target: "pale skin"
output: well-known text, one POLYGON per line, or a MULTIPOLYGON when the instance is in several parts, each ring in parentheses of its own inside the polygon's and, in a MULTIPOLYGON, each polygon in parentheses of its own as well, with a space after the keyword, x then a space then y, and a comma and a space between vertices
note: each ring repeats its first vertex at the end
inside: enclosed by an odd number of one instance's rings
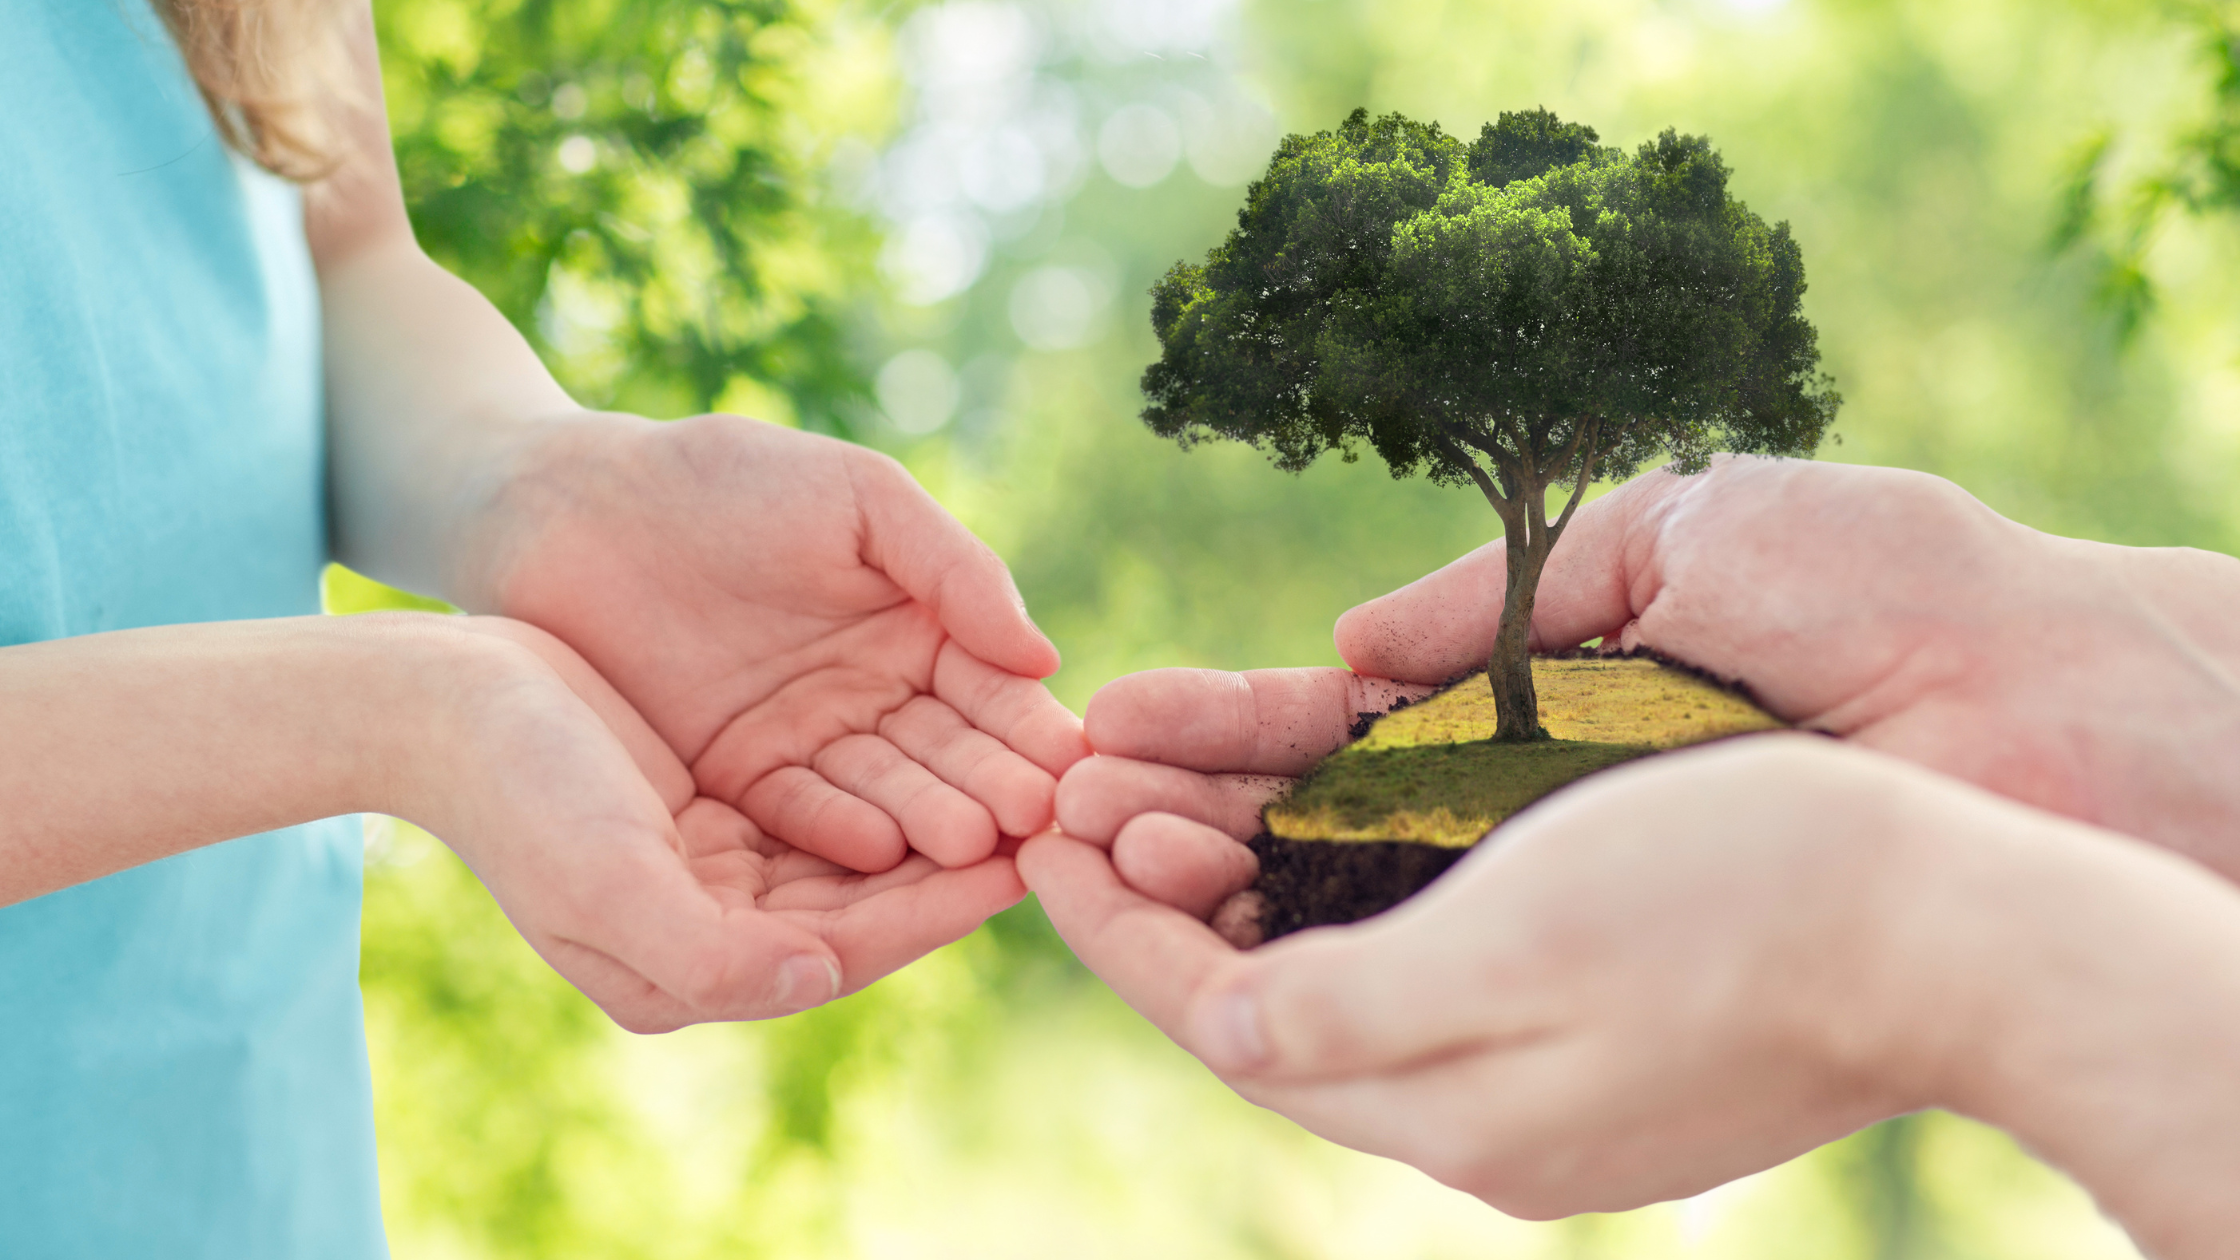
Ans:
POLYGON ((1699 1192, 1892 1114, 1938 1105, 2004 1125, 2089 1187, 2152 1255, 2221 1255, 2235 1228, 2240 1037, 2239 776, 2230 772, 2236 639, 2216 610, 2240 607, 2240 562, 2199 552, 2144 552, 2049 538, 2003 521, 1946 484, 1907 473, 1736 460, 1694 480, 1651 476, 1583 510, 1554 554, 1535 614, 1535 638, 1551 648, 1610 633, 1746 680, 1775 711, 1844 738, 1759 737, 1616 770, 1528 810, 1429 892, 1383 918, 1240 952, 1208 925, 1253 876, 1241 839, 1265 795, 1340 742, 1354 714, 1474 663, 1499 620, 1499 543, 1341 619, 1339 649, 1358 671, 1158 671, 1113 683, 1090 706, 1092 757, 1060 785, 1061 835, 1031 842, 1020 868, 1069 943, 1127 999, 1246 1094, 1339 1141, 1409 1161, 1506 1209, 1535 1217, 1622 1207, 1699 1192), (2118 693, 2142 711, 2129 717, 2101 703, 2118 693))
POLYGON ((347 812, 388 812, 425 824, 461 853, 543 957, 626 1027, 643 1031, 797 1011, 857 988, 963 933, 1023 895, 1006 842, 1048 825, 1057 776, 1086 751, 1076 721, 1035 681, 1057 668, 1057 652, 1030 621, 1002 563, 885 456, 731 415, 662 424, 577 407, 494 307, 419 251, 405 214, 383 118, 370 10, 354 18, 361 101, 346 164, 307 193, 307 230, 323 297, 336 551, 355 568, 494 617, 319 620, 150 629, 0 650, 0 905, 240 834, 347 812))

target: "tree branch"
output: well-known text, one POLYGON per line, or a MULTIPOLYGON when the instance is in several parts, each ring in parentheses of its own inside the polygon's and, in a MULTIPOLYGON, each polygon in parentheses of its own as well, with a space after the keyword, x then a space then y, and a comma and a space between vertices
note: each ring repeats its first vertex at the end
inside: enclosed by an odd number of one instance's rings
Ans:
POLYGON ((1496 443, 1490 443, 1466 427, 1450 421, 1441 421, 1436 428, 1446 439, 1442 444, 1451 458, 1459 456, 1473 467, 1477 467, 1474 459, 1462 453, 1456 444, 1467 445, 1487 455, 1500 482, 1503 499, 1514 500, 1521 482, 1518 468, 1513 457, 1496 443))
POLYGON ((1532 449, 1528 434, 1519 431, 1507 415, 1497 415, 1494 420, 1501 427, 1503 434, 1514 446, 1518 457, 1528 459, 1532 449))
POLYGON ((1453 438, 1442 432, 1437 439, 1442 451, 1452 460, 1465 468, 1484 496, 1504 522, 1505 527, 1510 523, 1514 508, 1513 503, 1501 494, 1493 482, 1470 454, 1457 445, 1453 438))
POLYGON ((1572 438, 1565 448, 1561 456, 1554 464, 1554 468, 1560 469, 1568 466, 1571 460, 1580 448, 1581 440, 1592 429, 1599 429, 1600 418, 1583 419, 1575 429, 1572 438))
MULTIPOLYGON (((1588 443, 1582 457, 1579 472, 1569 499, 1558 520, 1550 529, 1552 547, 1554 539, 1559 539, 1583 499, 1584 492, 1590 483, 1600 448, 1599 433, 1602 421, 1598 418, 1581 429, 1581 436, 1591 428, 1595 434, 1595 440, 1588 443)), ((1579 435, 1575 435, 1573 448, 1577 449, 1579 435)))
POLYGON ((1467 444, 1488 456, 1497 471, 1509 485, 1509 493, 1514 496, 1517 486, 1522 484, 1521 472, 1514 454, 1503 449, 1499 443, 1484 439, 1465 426, 1447 422, 1439 426, 1450 440, 1467 444))

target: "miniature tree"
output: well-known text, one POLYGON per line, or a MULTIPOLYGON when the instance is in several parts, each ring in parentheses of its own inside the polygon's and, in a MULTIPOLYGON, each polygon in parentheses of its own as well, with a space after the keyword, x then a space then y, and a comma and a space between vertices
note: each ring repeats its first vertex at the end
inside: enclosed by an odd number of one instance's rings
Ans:
POLYGON ((1239 213, 1237 228, 1198 265, 1179 263, 1153 288, 1152 320, 1164 352, 1143 376, 1148 425, 1185 445, 1220 437, 1271 449, 1278 467, 1297 472, 1333 448, 1351 463, 1365 444, 1400 478, 1423 470, 1436 484, 1475 484, 1500 518, 1507 543, 1507 598, 1489 666, 1501 740, 1541 737, 1527 644, 1537 583, 1551 550, 1594 480, 1626 478, 1661 454, 1680 472, 1700 471, 1714 450, 1809 456, 1841 401, 1817 370, 1816 333, 1799 312, 1805 272, 1786 223, 1770 227, 1726 193, 1727 169, 1706 139, 1666 132, 1631 155, 1598 144, 1597 133, 1541 110, 1504 114, 1471 144, 1395 114, 1374 120, 1358 109, 1336 131, 1285 138, 1239 213), (1547 519, 1549 487, 1568 491, 1559 517, 1547 519))

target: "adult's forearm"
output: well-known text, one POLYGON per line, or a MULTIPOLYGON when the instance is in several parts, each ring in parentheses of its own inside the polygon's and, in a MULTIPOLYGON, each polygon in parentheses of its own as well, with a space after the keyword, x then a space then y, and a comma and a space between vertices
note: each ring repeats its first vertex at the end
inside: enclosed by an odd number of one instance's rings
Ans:
POLYGON ((207 844, 328 816, 404 809, 426 731, 408 715, 428 713, 427 697, 478 650, 439 617, 399 616, 339 619, 300 618, 131 630, 0 649, 0 904, 8 904, 207 844))
POLYGON ((2240 1225, 2240 1079, 2240 890, 2184 859, 2080 825, 2045 818, 2024 826, 1986 825, 1973 840, 1954 912, 1971 905, 1978 923, 1957 933, 1949 966, 1990 980, 1992 1021, 1956 1054, 1954 1107, 1999 1125, 2077 1178, 2154 1256, 2177 1260, 2229 1256, 2240 1225))

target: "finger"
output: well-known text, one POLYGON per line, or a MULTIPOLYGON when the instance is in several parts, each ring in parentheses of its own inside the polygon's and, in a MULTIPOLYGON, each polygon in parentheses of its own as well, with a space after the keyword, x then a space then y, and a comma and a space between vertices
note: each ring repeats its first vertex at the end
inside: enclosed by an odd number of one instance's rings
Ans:
POLYGON ((1402 694, 1414 699, 1430 692, 1428 687, 1404 686, 1334 668, 1269 669, 1243 672, 1172 668, 1148 671, 1118 679, 1102 688, 1089 703, 1085 731, 1094 752, 1202 770, 1297 776, 1349 740, 1350 728, 1363 712, 1383 713, 1402 694))
POLYGON ((1248 889, 1227 897, 1216 908, 1207 922, 1217 935, 1239 950, 1252 950, 1264 942, 1269 902, 1258 890, 1248 889))
POLYGON ((895 819, 880 808, 839 788, 808 767, 786 765, 761 777, 740 797, 737 808, 763 830, 793 846, 858 871, 887 870, 901 861, 909 848, 905 836, 895 819))
POLYGON ((773 871, 769 891, 760 900, 761 908, 771 911, 831 911, 843 909, 892 889, 927 880, 945 869, 926 855, 914 853, 892 869, 872 874, 836 869, 818 870, 805 867, 786 876, 773 871))
MULTIPOLYGON (((1507 576, 1505 542, 1498 539, 1393 592, 1348 610, 1337 622, 1335 639, 1341 657, 1359 673, 1417 682, 1441 682, 1485 666, 1499 628, 1507 576)), ((1530 642, 1535 650, 1561 650, 1623 628, 1653 597, 1654 531, 1636 528, 1695 481, 1659 471, 1648 474, 1579 509, 1550 554, 1537 589, 1530 642)))
POLYGON ((682 842, 671 837, 669 845, 604 846, 600 858, 568 864, 571 907, 549 931, 530 929, 525 933, 550 962, 620 1023, 634 1031, 661 1031, 693 1021, 769 1018, 824 1003, 839 992, 841 969, 834 951, 812 932, 754 909, 721 905, 695 882, 676 857, 682 842))
POLYGON ((1175 814, 1215 828, 1236 840, 1247 840, 1261 829, 1261 808, 1295 780, 1273 775, 1204 774, 1174 766, 1098 754, 1078 763, 1058 784, 1056 817, 1066 834, 1108 847, 1130 819, 1148 812, 1175 814))
POLYGON ((1259 874, 1259 862, 1250 849, 1214 828, 1172 814, 1152 813, 1133 818, 1120 832, 1112 847, 1112 865, 1125 882, 1149 898, 1171 905, 1201 920, 1208 920, 1228 898, 1248 888, 1259 874))
POLYGON ((883 738, 873 735, 851 735, 832 742, 817 755, 814 768, 830 785, 872 804, 898 824, 910 847, 947 867, 976 863, 993 852, 998 835, 995 820, 987 809, 938 777, 883 738))
MULTIPOLYGON (((1079 720, 1039 683, 992 666, 955 640, 945 643, 936 658, 931 691, 974 726, 997 739, 1055 778, 1089 752, 1079 720)), ((1039 825, 1013 834, 1026 834, 1041 829, 1039 825)))
POLYGON ((919 692, 918 685, 886 668, 859 668, 843 663, 836 667, 807 666, 758 702, 729 718, 690 763, 699 792, 725 800, 738 801, 757 780, 782 767, 810 764, 821 749, 834 740, 872 729, 880 716, 901 706, 919 692))
MULTIPOLYGON (((792 886, 820 877, 830 882, 840 876, 857 882, 886 876, 867 876, 772 838, 732 806, 702 796, 677 815, 676 824, 690 872, 719 902, 727 905, 770 908, 764 901, 792 886)), ((930 859, 916 858, 931 867, 930 859)))
MULTIPOLYGON (((1403 1068, 1502 1033, 1501 1021, 1483 1009, 1493 996, 1452 992, 1454 924, 1440 922, 1418 931, 1396 930, 1422 916, 1405 906, 1369 925, 1315 929, 1241 955, 1207 925, 1132 888, 1094 846, 1048 832, 1029 841, 1018 856, 1020 871, 1054 925, 1079 958, 1129 1004, 1218 1073, 1272 1082, 1294 1082, 1403 1068)), ((1476 977, 1490 991, 1500 976, 1476 977)))
POLYGON ((1056 783, 1052 775, 1022 757, 994 737, 974 728, 948 704, 931 696, 919 696, 882 720, 878 731, 901 752, 988 809, 1004 834, 1023 836, 1041 830, 1051 822, 1056 783))
POLYGON ((1530 1036, 1536 1029, 1508 1024, 1486 1009, 1498 1003, 1501 975, 1475 973, 1468 993, 1453 989, 1457 950, 1470 949, 1478 972, 1490 971, 1501 954, 1481 940, 1461 942, 1448 923, 1435 919, 1427 926, 1415 907, 1405 906, 1369 922, 1296 934, 1254 952, 1255 968, 1232 986, 1206 991, 1186 1019, 1188 1042, 1217 1071, 1246 1074, 1263 1081, 1313 1081, 1401 1071, 1452 1054, 1459 1048, 1530 1036))
POLYGON ((532 944, 549 965, 624 1030, 646 1036, 669 1032, 695 1022, 694 1012, 685 1003, 604 952, 571 941, 557 940, 532 944))
POLYGON ((945 510, 895 461, 863 450, 848 462, 864 529, 861 551, 863 561, 882 571, 912 597, 932 608, 945 631, 981 659, 1029 679, 1047 677, 1060 667, 1058 650, 1032 622, 1006 566, 995 553, 945 510))
POLYGON ((716 799, 703 796, 696 798, 675 816, 675 824, 683 845, 682 852, 689 861, 735 852, 758 855, 770 842, 760 828, 735 808, 716 799))
POLYGON ((1152 900, 1125 884, 1101 850, 1060 834, 1048 833, 1028 839, 1017 858, 1020 874, 1037 895, 1050 921, 1080 960, 1109 984, 1129 1005, 1195 1053, 1184 1026, 1199 993, 1213 987, 1246 964, 1247 960, 1203 923, 1181 911, 1152 900))
POLYGON ((1018 902, 1027 892, 1012 860, 998 857, 958 869, 936 871, 923 879, 885 890, 836 912, 821 912, 821 931, 841 961, 845 979, 843 992, 853 992, 936 949, 968 935, 989 917, 1018 902))

